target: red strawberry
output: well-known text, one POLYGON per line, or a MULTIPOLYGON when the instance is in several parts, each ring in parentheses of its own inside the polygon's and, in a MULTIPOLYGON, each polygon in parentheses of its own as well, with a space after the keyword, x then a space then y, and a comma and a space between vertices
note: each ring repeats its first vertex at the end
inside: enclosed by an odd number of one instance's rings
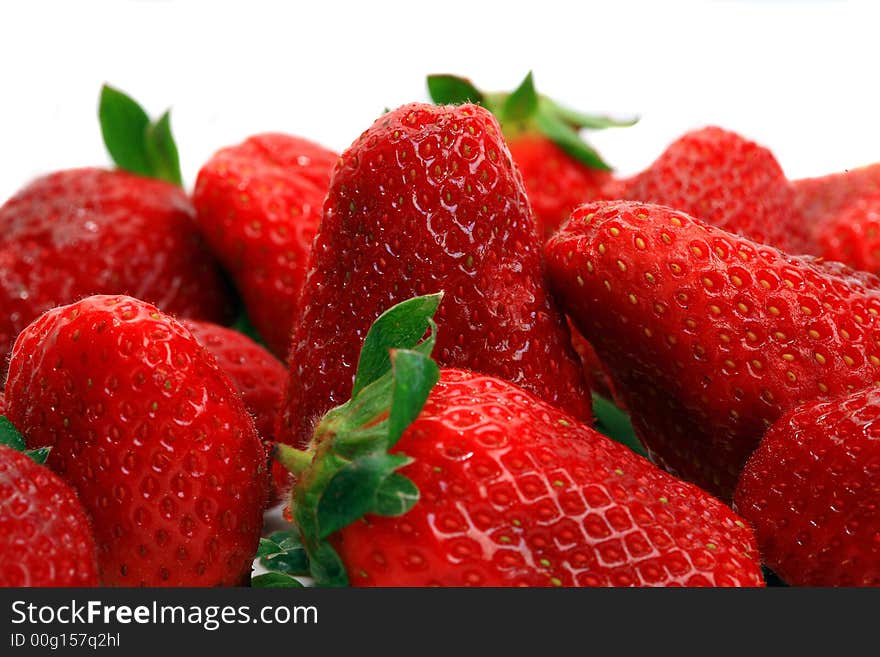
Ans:
POLYGON ((635 429, 654 459, 668 469, 729 500, 743 464, 766 430, 781 414, 807 399, 829 398, 880 379, 880 297, 877 278, 851 272, 842 266, 818 264, 813 259, 788 256, 777 250, 728 233, 666 207, 630 202, 613 202, 584 205, 546 246, 548 275, 561 304, 610 370, 616 390, 632 413, 635 429))
POLYGON ((25 453, 22 437, 5 417, 0 417, 0 587, 69 586, 94 586, 98 584, 95 542, 88 519, 73 490, 49 469, 41 465, 46 456, 45 451, 25 453))
POLYGON ((592 346, 569 320, 568 321, 572 345, 580 360, 583 368, 586 382, 592 391, 608 399, 613 399, 610 380, 606 373, 605 369, 592 346))
POLYGON ((317 417, 350 397, 358 350, 369 325, 387 306, 413 295, 444 288, 450 294, 437 322, 444 329, 438 348, 439 362, 484 372, 515 382, 581 418, 590 418, 590 399, 562 317, 555 307, 544 285, 540 243, 523 189, 493 115, 474 105, 440 106, 413 103, 383 115, 343 154, 335 171, 318 234, 292 342, 289 381, 281 440, 294 443, 307 441, 317 417))
POLYGON ((0 268, 4 273, 0 287, 4 311, 0 317, 0 352, 7 354, 17 334, 45 310, 96 292, 125 292, 148 298, 169 313, 225 321, 232 318, 232 305, 220 271, 200 241, 193 210, 182 190, 164 182, 135 176, 126 172, 95 169, 76 169, 53 173, 31 183, 0 207, 0 268))
POLYGON ((819 227, 827 219, 837 215, 846 205, 863 198, 880 194, 880 163, 874 164, 824 176, 800 179, 792 181, 796 207, 808 226, 819 227))
MULTIPOLYGON (((248 412, 252 415, 258 435, 262 440, 268 458, 270 458, 275 438, 277 417, 288 372, 283 364, 262 347, 247 336, 235 330, 204 322, 186 320, 181 322, 213 356, 240 395, 248 412)), ((272 491, 269 502, 280 500, 290 487, 288 471, 276 462, 270 460, 272 491)))
POLYGON ((440 296, 413 299, 388 311, 366 337, 355 398, 328 414, 318 426, 309 452, 282 448, 281 457, 299 473, 293 496, 293 510, 319 584, 367 586, 655 586, 762 586, 753 533, 728 507, 693 486, 672 478, 644 459, 517 386, 497 378, 456 369, 439 370, 428 354, 438 331, 422 344, 414 345, 440 296), (413 349, 388 350, 389 324, 413 349), (411 304, 421 304, 421 318, 406 313, 411 304), (384 366, 373 366, 383 354, 384 366))
POLYGON ((795 211, 793 191, 778 162, 769 150, 732 132, 716 127, 708 127, 685 134, 677 140, 646 170, 630 179, 621 198, 670 206, 725 230, 795 253, 803 252, 807 245, 806 230, 800 215, 795 211))
POLYGON ((815 238, 817 243, 816 252, 828 260, 841 261, 859 270, 880 273, 880 192, 879 194, 855 200, 846 205, 835 214, 827 217, 816 228, 815 238))
POLYGON ((831 401, 814 401, 789 412, 773 426, 746 465, 736 491, 736 505, 743 515, 754 523, 762 553, 767 564, 788 584, 810 586, 880 586, 880 456, 880 390, 871 387, 831 401))
POLYGON ((200 169, 193 197, 199 223, 211 247, 232 275, 243 298, 250 319, 271 350, 281 359, 287 356, 296 303, 301 291, 311 244, 318 226, 332 168, 338 157, 335 153, 302 138, 279 134, 268 133, 252 136, 241 144, 220 150, 200 169))
POLYGON ((249 572, 260 534, 266 487, 265 453, 242 401, 216 362, 186 328, 149 304, 126 296, 94 296, 47 312, 21 333, 13 350, 6 388, 8 415, 31 446, 53 446, 47 463, 75 489, 94 522, 101 582, 106 585, 204 586, 237 584, 249 572))
MULTIPOLYGON (((56 172, 33 181, 0 207, 0 297, 0 371, 5 370, 6 357, 18 333, 45 310, 96 293, 125 293, 149 300, 169 313, 221 322, 232 320, 234 309, 224 277, 202 242, 192 207, 183 191, 172 183, 122 171, 83 168, 56 172)), ((134 101, 119 99, 112 90, 104 89, 103 106, 134 101)), ((169 180, 179 180, 179 172, 170 175, 169 180)), ((157 165, 156 176, 165 170, 157 165)))
POLYGON ((587 115, 563 107, 546 97, 536 94, 531 71, 514 92, 486 94, 480 91, 467 79, 449 75, 432 75, 428 77, 428 88, 434 102, 441 104, 477 103, 492 111, 500 122, 513 159, 522 174, 525 189, 535 216, 539 234, 549 236, 562 224, 574 208, 587 201, 604 198, 604 186, 612 181, 610 168, 593 148, 581 139, 579 130, 631 126, 636 120, 618 121, 607 117, 587 115))

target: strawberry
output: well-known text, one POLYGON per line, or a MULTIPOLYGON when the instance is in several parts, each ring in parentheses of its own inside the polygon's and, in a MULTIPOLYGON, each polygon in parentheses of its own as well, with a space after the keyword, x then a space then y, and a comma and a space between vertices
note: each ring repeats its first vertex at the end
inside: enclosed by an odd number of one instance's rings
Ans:
MULTIPOLYGON (((276 422, 287 374, 285 366, 263 347, 244 334, 237 331, 210 323, 184 319, 181 323, 214 357, 241 397, 247 410, 253 417, 256 430, 262 441, 267 455, 267 459, 271 459, 272 446, 275 441, 276 422)), ((278 462, 270 461, 272 491, 269 502, 280 500, 290 487, 288 472, 278 462)))
POLYGON ((800 216, 795 210, 793 191, 778 162, 769 150, 733 132, 711 126, 687 133, 671 144, 649 168, 629 180, 619 197, 625 199, 667 205, 687 213, 719 228, 795 253, 805 252, 807 245, 806 229, 800 216))
MULTIPOLYGON (((94 293, 126 293, 145 298, 170 313, 222 322, 232 319, 233 306, 223 275, 201 241, 192 206, 183 191, 171 182, 125 171, 84 168, 53 172, 30 183, 0 207, 0 307, 0 372, 5 371, 6 357, 18 333, 44 311, 94 293)), ((102 110, 112 125, 114 115, 107 107, 134 102, 106 87, 102 96, 102 110)), ((104 124, 107 134, 122 127, 104 124)), ((165 165, 157 165, 155 175, 160 175, 165 165)), ((179 180, 179 172, 169 175, 169 180, 179 180)), ((121 139, 134 139, 129 131, 121 139)), ((162 130, 154 125, 151 135, 162 130)), ((161 125, 167 126, 167 113, 161 125)))
POLYGON ((880 389, 869 387, 831 401, 813 401, 792 410, 774 424, 745 466, 736 491, 735 502, 740 512, 754 524, 765 561, 787 584, 806 586, 880 586, 880 511, 876 502, 880 496, 880 431, 876 422, 880 414, 880 389))
POLYGON ((23 438, 6 417, 0 417, 0 587, 45 586, 61 587, 74 586, 94 586, 98 584, 95 540, 86 514, 72 489, 50 470, 42 465, 47 455, 47 449, 26 453, 23 438))
POLYGON ((799 179, 792 181, 795 205, 808 226, 819 227, 826 219, 836 216, 846 205, 863 198, 880 194, 880 163, 869 165, 823 176, 799 179))
POLYGON ((742 466, 768 427, 785 412, 805 400, 833 397, 880 379, 880 296, 876 277, 806 258, 794 257, 715 228, 672 208, 633 202, 611 202, 583 205, 545 248, 549 279, 561 303, 611 373, 615 390, 632 414, 635 430, 653 458, 669 470, 729 500, 742 466))
POLYGON ((320 585, 389 586, 649 586, 762 585, 753 532, 726 506, 690 484, 675 479, 642 458, 514 384, 494 377, 453 368, 440 370, 429 354, 441 334, 430 319, 440 300, 440 294, 405 301, 383 314, 366 336, 352 400, 324 416, 307 451, 281 446, 280 458, 298 474, 291 504, 314 575, 320 585), (418 342, 430 323, 431 336, 418 342))
POLYGON ((880 193, 854 200, 840 209, 837 213, 827 217, 815 228, 816 252, 829 260, 840 261, 859 270, 880 273, 880 193))
POLYGON ((531 71, 513 93, 482 93, 467 79, 449 75, 432 75, 427 78, 428 89, 433 101, 439 104, 477 103, 495 113, 499 121, 514 161, 522 175, 525 188, 535 216, 539 234, 549 236, 561 225, 575 207, 587 201, 604 198, 604 186, 612 182, 611 169, 596 151, 580 137, 580 130, 632 126, 637 120, 616 120, 608 117, 588 115, 571 110, 536 92, 532 75, 531 71))
POLYGON ((315 420, 327 410, 349 398, 360 342, 372 322, 388 305, 435 287, 449 291, 450 301, 440 312, 438 323, 445 330, 438 346, 438 359, 442 364, 472 369, 515 382, 581 418, 590 418, 590 399, 564 323, 544 285, 540 244, 524 192, 494 116, 475 105, 441 106, 413 103, 384 114, 343 154, 334 173, 293 333, 283 425, 278 438, 296 445, 308 440, 315 420))
POLYGON ((334 152, 301 138, 282 134, 268 133, 253 136, 240 144, 219 150, 200 170, 193 195, 198 220, 207 241, 234 279, 254 326, 276 356, 284 359, 287 355, 296 303, 300 294, 312 241, 321 217, 321 209, 329 184, 330 172, 338 157, 334 152))
POLYGON ((243 402, 215 360, 182 325, 152 305, 126 296, 94 296, 46 312, 21 333, 13 350, 6 387, 7 414, 30 446, 52 446, 47 464, 75 489, 94 522, 101 582, 105 585, 207 586, 236 584, 249 572, 261 529, 266 487, 265 452, 243 402))

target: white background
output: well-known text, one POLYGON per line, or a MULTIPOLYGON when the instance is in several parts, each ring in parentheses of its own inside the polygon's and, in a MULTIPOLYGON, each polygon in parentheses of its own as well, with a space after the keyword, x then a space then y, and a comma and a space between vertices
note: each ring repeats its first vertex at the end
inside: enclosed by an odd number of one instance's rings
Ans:
POLYGON ((712 123, 736 130, 772 148, 790 177, 820 174, 880 160, 880 77, 878 73, 878 13, 870 2, 705 0, 701 2, 555 2, 482 2, 463 0, 278 3, 139 0, 41 2, 23 1, 0 4, 0 201, 36 174, 57 168, 107 163, 95 115, 99 86, 106 80, 130 93, 156 115, 170 105, 186 180, 191 184, 201 163, 216 149, 258 131, 277 130, 300 134, 342 150, 386 107, 425 98, 424 75, 435 71, 468 75, 483 89, 511 88, 532 68, 540 90, 580 109, 642 115, 639 127, 596 134, 592 140, 622 173, 632 173, 649 164, 671 140, 689 128, 712 123))

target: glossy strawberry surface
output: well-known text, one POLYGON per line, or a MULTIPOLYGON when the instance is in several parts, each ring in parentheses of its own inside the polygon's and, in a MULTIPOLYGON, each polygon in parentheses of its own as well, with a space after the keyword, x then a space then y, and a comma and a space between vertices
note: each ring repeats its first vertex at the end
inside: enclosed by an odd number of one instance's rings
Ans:
POLYGON ((809 399, 828 399, 880 379, 880 300, 876 277, 812 259, 789 256, 777 250, 731 234, 666 207, 640 203, 614 202, 582 206, 546 247, 548 275, 562 305, 612 374, 616 391, 626 402, 639 437, 659 464, 729 500, 741 468, 767 428, 786 411, 809 399))
POLYGON ((542 135, 535 133, 509 139, 510 152, 522 176, 528 198, 534 213, 539 233, 548 237, 566 220, 573 209, 586 202, 605 198, 604 192, 612 177, 610 172, 589 167, 569 155, 560 147, 542 135))
POLYGON ((271 470, 272 483, 271 500, 279 500, 289 487, 289 473, 278 464, 271 461, 272 446, 275 441, 277 418, 288 372, 283 364, 263 347, 244 334, 222 326, 193 320, 184 320, 183 324, 204 347, 214 356, 223 372, 227 375, 244 402, 245 407, 254 419, 255 426, 264 446, 271 470))
POLYGON ((735 500, 737 508, 755 526, 763 559, 787 584, 805 586, 880 586, 880 389, 870 387, 835 400, 808 403, 787 414, 773 426, 746 465, 737 488, 735 500))
POLYGON ((420 490, 420 499, 410 511, 399 517, 367 516, 342 530, 335 544, 355 586, 763 586, 753 533, 727 506, 693 486, 675 479, 638 456, 509 382, 458 370, 444 370, 420 415, 406 430, 395 448, 414 460, 401 470, 420 490))
POLYGON ((36 463, 26 454, 0 444, 0 587, 66 586, 95 586, 98 582, 95 540, 86 514, 72 489, 49 469, 36 463))
POLYGON ((149 301, 168 313, 226 323, 232 318, 233 306, 229 291, 216 262, 204 246, 194 219, 194 211, 184 192, 173 185, 123 172, 86 168, 55 172, 32 182, 0 207, 0 307, 0 354, 7 355, 18 333, 45 310, 97 293, 130 294, 149 301))
POLYGON ((249 573, 261 528, 266 486, 265 453, 241 398, 215 360, 183 326, 150 304, 125 296, 94 296, 47 312, 20 334, 12 354, 6 389, 8 415, 30 447, 52 446, 47 464, 74 488, 93 521, 102 585, 233 586, 249 573))
POLYGON ((794 193, 778 162, 769 150, 735 133, 712 126, 688 132, 671 144, 649 168, 630 179, 623 190, 622 198, 671 206, 715 226, 794 253, 804 253, 807 243, 807 232, 800 215, 794 210, 794 193))
POLYGON ((274 353, 282 359, 287 356, 296 303, 300 295, 312 242, 318 226, 332 168, 338 158, 337 154, 303 138, 277 133, 264 133, 250 137, 242 143, 219 150, 200 170, 193 195, 198 221, 209 244, 231 274, 243 298, 251 321, 274 353))
POLYGON ((306 442, 316 419, 328 409, 349 399, 360 344, 370 324, 387 308, 414 295, 443 291, 447 294, 436 321, 441 330, 436 353, 439 363, 474 369, 513 381, 582 418, 590 418, 590 399, 561 314, 545 289, 540 241, 521 182, 493 115, 475 105, 445 106, 409 104, 383 115, 343 154, 333 176, 293 336, 283 430, 294 441, 306 442))

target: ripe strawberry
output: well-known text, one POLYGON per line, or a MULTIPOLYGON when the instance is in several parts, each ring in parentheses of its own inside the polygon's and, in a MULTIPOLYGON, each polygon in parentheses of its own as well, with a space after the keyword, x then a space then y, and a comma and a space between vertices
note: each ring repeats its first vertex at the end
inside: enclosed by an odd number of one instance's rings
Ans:
POLYGON ((334 174, 317 237, 293 337, 281 440, 295 444, 308 440, 316 419, 330 408, 349 399, 359 346, 372 321, 389 305, 418 293, 441 289, 449 292, 449 301, 441 311, 437 322, 444 330, 437 350, 440 363, 472 369, 515 382, 581 418, 590 418, 590 399, 562 317, 555 307, 544 285, 540 244, 525 195, 493 115, 474 105, 440 106, 413 103, 384 114, 342 156, 334 174))
POLYGON ((616 393, 624 398, 639 437, 659 464, 729 500, 741 468, 769 425, 785 412, 805 400, 833 397, 880 379, 880 296, 876 277, 852 272, 839 264, 826 265, 809 258, 792 257, 708 225, 671 208, 632 202, 612 202, 584 205, 546 246, 548 277, 562 305, 611 373, 616 393))
POLYGON ((720 228, 793 253, 803 253, 807 245, 807 233, 801 217, 794 209, 793 191, 778 162, 769 150, 732 132, 713 126, 690 132, 676 140, 649 168, 630 179, 620 198, 670 206, 720 228))
POLYGON ((387 311, 366 336, 354 399, 329 413, 318 426, 309 452, 281 447, 281 458, 298 473, 291 504, 318 584, 368 586, 583 586, 762 585, 753 533, 730 509, 695 487, 671 477, 642 458, 519 387, 493 377, 457 369, 440 370, 429 355, 439 331, 433 326, 430 338, 416 345, 440 299, 438 295, 412 299, 387 311))
POLYGON ((240 144, 220 150, 200 170, 193 195, 198 221, 209 244, 232 275, 241 294, 250 319, 271 350, 281 359, 287 356, 296 303, 300 294, 312 241, 321 217, 321 209, 329 184, 330 172, 338 157, 335 153, 302 138, 280 134, 267 133, 253 136, 240 144))
POLYGON ((813 227, 820 227, 825 220, 835 216, 847 205, 860 199, 880 194, 880 163, 874 164, 824 176, 792 180, 795 205, 807 225, 813 227))
POLYGON ((0 417, 0 587, 69 586, 94 586, 98 584, 95 542, 88 519, 73 490, 55 474, 41 464, 47 455, 45 451, 25 452, 23 439, 12 424, 4 417, 0 417))
POLYGON ((499 120, 513 159, 522 174, 525 189, 535 216, 539 234, 549 236, 563 223, 573 209, 584 202, 607 197, 603 193, 604 186, 612 181, 610 168, 593 148, 580 138, 581 129, 598 129, 632 126, 636 120, 619 121, 607 117, 586 115, 561 106, 545 96, 537 95, 531 71, 514 92, 485 94, 474 87, 470 80, 450 75, 430 75, 427 80, 429 92, 434 102, 440 104, 477 103, 492 111, 499 120))
POLYGON ((594 392, 608 399, 613 399, 611 388, 611 383, 598 356, 592 346, 580 333, 571 321, 568 321, 572 345, 581 362, 588 387, 594 392))
POLYGON ((94 523, 101 582, 106 585, 204 586, 237 584, 249 571, 260 533, 266 486, 265 453, 243 402, 215 361, 186 328, 151 305, 126 296, 94 296, 48 311, 20 334, 13 351, 6 388, 7 414, 31 446, 52 446, 47 464, 75 489, 94 523))
POLYGON ((790 412, 773 425, 746 465, 736 491, 735 501, 740 512, 754 523, 762 553, 767 564, 788 584, 807 586, 880 586, 880 512, 877 502, 880 497, 880 431, 876 422, 880 414, 880 390, 870 387, 831 401, 810 402, 790 412))
MULTIPOLYGON (((263 443, 267 458, 270 459, 275 438, 277 418, 287 375, 287 371, 283 364, 262 347, 247 336, 237 331, 209 323, 185 319, 182 323, 203 346, 212 354, 243 400, 245 407, 254 419, 255 428, 263 443)), ((281 499, 290 488, 289 473, 278 463, 270 460, 272 491, 270 495, 270 503, 281 499)))
POLYGON ((855 200, 846 205, 835 214, 827 216, 822 223, 815 227, 816 252, 828 260, 841 261, 859 270, 880 273, 880 192, 878 194, 855 200))
MULTIPOLYGON (((192 207, 183 191, 172 183, 122 171, 81 168, 52 173, 30 183, 0 207, 0 307, 0 373, 5 370, 7 356, 18 333, 47 309, 96 293, 128 293, 151 301, 169 313, 224 322, 233 318, 233 305, 222 273, 201 240, 192 207)), ((113 104, 113 91, 105 89, 104 104, 113 104)))

